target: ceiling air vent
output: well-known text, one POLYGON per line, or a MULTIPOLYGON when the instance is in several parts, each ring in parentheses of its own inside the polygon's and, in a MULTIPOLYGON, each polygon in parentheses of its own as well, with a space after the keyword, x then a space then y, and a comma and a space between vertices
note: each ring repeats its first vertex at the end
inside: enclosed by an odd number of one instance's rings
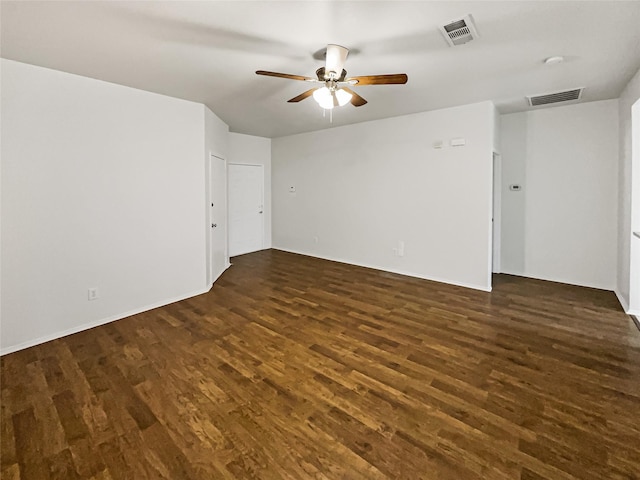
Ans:
POLYGON ((569 101, 576 100, 580 99, 583 89, 584 88, 579 88, 575 89, 569 90, 547 94, 531 96, 527 96, 527 99, 530 106, 537 106, 550 104, 569 101))
POLYGON ((451 22, 443 26, 439 27, 447 42, 451 46, 455 46, 464 44, 479 37, 478 33, 473 20, 473 17, 469 14, 460 19, 451 22))

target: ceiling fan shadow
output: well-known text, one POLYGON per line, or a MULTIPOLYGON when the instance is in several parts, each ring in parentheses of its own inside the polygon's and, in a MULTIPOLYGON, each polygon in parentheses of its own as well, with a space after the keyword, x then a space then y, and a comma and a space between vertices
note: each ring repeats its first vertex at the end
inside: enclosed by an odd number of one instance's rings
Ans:
POLYGON ((167 42, 204 47, 213 47, 217 49, 257 54, 275 55, 296 60, 304 59, 305 57, 295 45, 281 41, 256 35, 241 32, 193 21, 165 17, 150 9, 138 10, 110 9, 109 14, 118 18, 120 25, 126 25, 139 34, 143 33, 149 37, 167 42))
POLYGON ((446 43, 441 34, 437 31, 427 31, 408 35, 376 40, 370 40, 358 50, 364 51, 369 55, 391 55, 416 53, 423 54, 428 52, 444 50, 448 48, 446 43))

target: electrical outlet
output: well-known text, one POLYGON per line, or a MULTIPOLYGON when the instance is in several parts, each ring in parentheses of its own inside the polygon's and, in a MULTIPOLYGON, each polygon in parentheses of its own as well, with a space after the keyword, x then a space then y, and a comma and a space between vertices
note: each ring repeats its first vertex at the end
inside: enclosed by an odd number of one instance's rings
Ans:
POLYGON ((89 301, 94 300, 98 298, 98 290, 95 286, 94 288, 89 288, 88 291, 88 299, 89 301))
POLYGON ((405 246, 404 241, 399 241, 398 244, 397 255, 401 257, 405 256, 404 255, 404 250, 405 246))
POLYGON ((315 244, 316 242, 316 245, 319 241, 319 237, 318 236, 314 236, 313 239, 315 244))

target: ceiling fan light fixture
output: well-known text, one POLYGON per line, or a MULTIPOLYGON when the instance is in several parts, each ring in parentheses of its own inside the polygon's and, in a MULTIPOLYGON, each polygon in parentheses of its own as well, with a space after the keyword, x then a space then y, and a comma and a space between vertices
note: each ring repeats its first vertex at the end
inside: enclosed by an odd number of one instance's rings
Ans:
POLYGON ((352 94, 342 89, 339 89, 334 92, 338 101, 339 106, 343 106, 350 102, 352 98, 352 94))
POLYGON ((333 98, 329 89, 325 86, 314 91, 313 96, 314 100, 324 109, 332 109, 334 106, 333 98))
POLYGON ((337 102, 337 106, 343 106, 350 102, 353 95, 345 90, 340 89, 332 90, 326 86, 313 91, 313 99, 324 109, 333 109, 337 102))

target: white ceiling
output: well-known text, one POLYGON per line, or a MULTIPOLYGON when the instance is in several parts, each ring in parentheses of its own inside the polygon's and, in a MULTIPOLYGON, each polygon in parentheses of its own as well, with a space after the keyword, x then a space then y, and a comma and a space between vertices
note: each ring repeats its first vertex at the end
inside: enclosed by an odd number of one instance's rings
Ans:
POLYGON ((492 99, 502 113, 527 110, 526 96, 585 86, 582 101, 616 98, 640 66, 640 1, 441 1, 330 1, 225 1, 1 1, 1 56, 7 58, 207 104, 234 132, 273 137, 492 99), (349 105, 334 110, 332 126, 312 98, 293 105, 286 101, 311 87, 304 82, 257 76, 254 71, 260 69, 310 76, 324 63, 313 56, 328 43, 338 43, 352 49, 345 67, 350 75, 408 73, 407 85, 363 86, 354 88, 370 102, 359 109, 349 105), (448 47, 437 27, 469 13, 473 15, 481 38, 460 47, 448 47), (564 55, 565 63, 549 66, 543 64, 543 58, 564 55))

